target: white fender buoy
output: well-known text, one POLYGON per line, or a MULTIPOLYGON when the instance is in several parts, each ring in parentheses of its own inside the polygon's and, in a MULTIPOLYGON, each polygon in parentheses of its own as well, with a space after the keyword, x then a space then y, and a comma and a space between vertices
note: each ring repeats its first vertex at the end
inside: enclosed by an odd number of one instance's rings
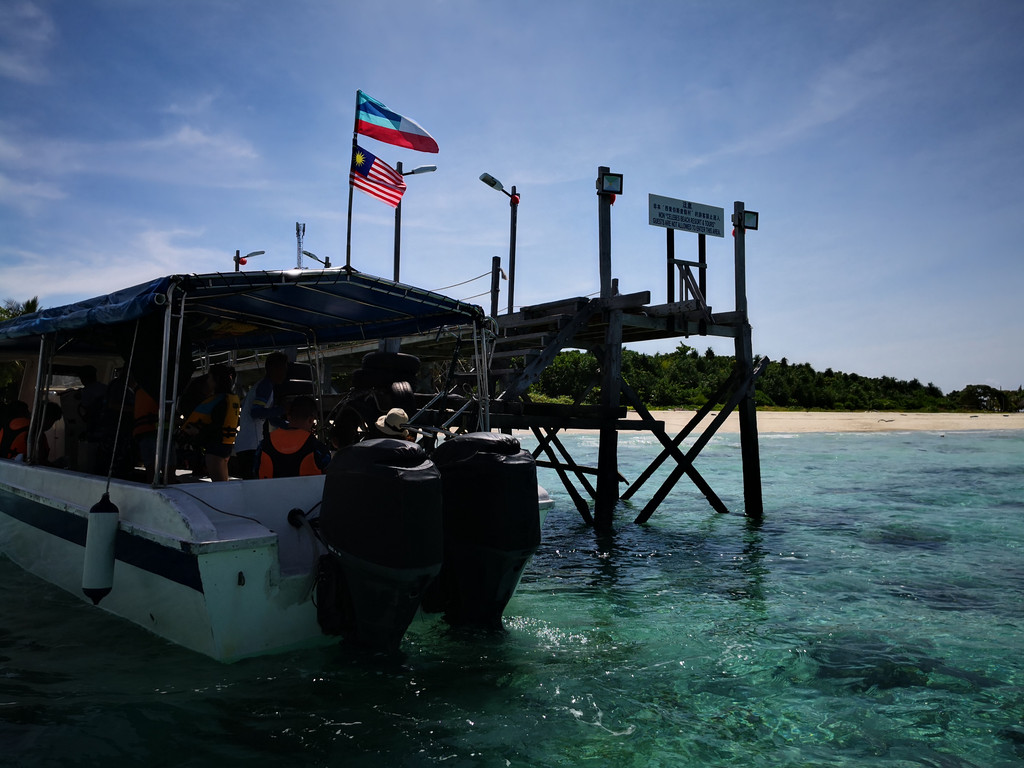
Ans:
POLYGON ((112 590, 115 557, 115 544, 119 518, 119 509, 109 500, 109 493, 105 492, 100 501, 91 508, 88 516, 85 552, 82 581, 82 589, 85 595, 91 599, 95 606, 112 590))

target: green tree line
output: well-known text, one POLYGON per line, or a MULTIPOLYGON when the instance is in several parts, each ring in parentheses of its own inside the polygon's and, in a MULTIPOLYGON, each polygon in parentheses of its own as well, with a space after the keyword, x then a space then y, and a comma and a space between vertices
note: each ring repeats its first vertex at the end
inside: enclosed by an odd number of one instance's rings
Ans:
MULTIPOLYGON (((816 371, 807 363, 791 364, 785 358, 769 364, 756 386, 757 406, 799 410, 858 410, 1016 412, 1024 410, 1024 390, 1001 390, 985 385, 970 385, 946 395, 934 384, 922 384, 916 379, 905 381, 886 376, 874 378, 831 370, 816 371)), ((622 376, 650 408, 698 408, 708 403, 719 391, 734 368, 734 357, 717 355, 709 347, 703 354, 684 344, 680 344, 672 353, 650 355, 627 349, 622 352, 622 376)), ((598 361, 593 353, 572 350, 561 352, 530 389, 529 398, 538 401, 597 404, 600 398, 598 361)), ((0 400, 9 401, 20 377, 20 366, 15 363, 0 363, 0 400)), ((0 304, 0 321, 39 310, 38 297, 22 303, 9 299, 0 304)))
MULTIPOLYGON (((1024 409, 1024 390, 999 390, 986 385, 972 385, 946 395, 934 384, 923 384, 916 379, 906 381, 886 376, 875 378, 833 370, 817 371, 806 363, 792 364, 785 358, 769 364, 756 386, 757 406, 799 410, 866 410, 939 412, 958 411, 1018 412, 1024 409)), ((650 408, 700 408, 714 398, 732 371, 735 363, 733 356, 718 356, 709 348, 702 355, 694 348, 681 343, 673 353, 651 355, 623 349, 622 376, 650 408)), ((600 397, 598 359, 591 353, 571 350, 560 353, 529 391, 529 397, 538 401, 597 404, 600 397)))

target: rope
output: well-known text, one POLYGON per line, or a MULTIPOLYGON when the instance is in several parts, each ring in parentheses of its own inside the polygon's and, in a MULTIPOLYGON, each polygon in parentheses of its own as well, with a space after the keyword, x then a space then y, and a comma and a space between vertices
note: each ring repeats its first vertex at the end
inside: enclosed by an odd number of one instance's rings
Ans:
POLYGON ((105 493, 109 494, 110 485, 114 464, 117 457, 120 433, 123 420, 133 361, 140 321, 137 320, 134 332, 132 345, 127 368, 123 377, 122 397, 110 460, 106 482, 105 493))
POLYGON ((490 276, 491 272, 489 271, 480 275, 452 285, 446 286, 441 288, 433 289, 435 293, 447 290, 451 288, 457 287, 482 278, 490 276))

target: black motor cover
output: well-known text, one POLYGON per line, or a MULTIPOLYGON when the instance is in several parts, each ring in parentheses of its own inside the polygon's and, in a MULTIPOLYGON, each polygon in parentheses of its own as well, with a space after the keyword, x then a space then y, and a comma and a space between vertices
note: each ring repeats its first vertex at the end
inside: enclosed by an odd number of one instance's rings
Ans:
POLYGON ((379 439, 360 442, 339 451, 329 466, 325 480, 319 524, 321 536, 331 548, 334 565, 322 564, 321 573, 332 582, 324 585, 324 599, 331 603, 318 606, 318 617, 325 632, 345 634, 358 643, 376 650, 395 651, 418 608, 424 591, 440 570, 443 554, 441 480, 437 469, 420 446, 405 440, 379 439))
POLYGON ((441 480, 437 469, 420 446, 409 441, 393 439, 374 439, 356 443, 339 451, 329 466, 325 480, 320 518, 320 533, 333 548, 384 567, 419 567, 440 562, 443 550, 441 498, 441 480))
POLYGON ((444 564, 437 583, 424 599, 424 610, 444 611, 449 622, 496 628, 501 626, 501 616, 526 564, 540 543, 539 501, 535 461, 529 452, 521 450, 518 440, 509 435, 481 432, 458 436, 439 445, 432 456, 443 480, 444 537, 444 564))

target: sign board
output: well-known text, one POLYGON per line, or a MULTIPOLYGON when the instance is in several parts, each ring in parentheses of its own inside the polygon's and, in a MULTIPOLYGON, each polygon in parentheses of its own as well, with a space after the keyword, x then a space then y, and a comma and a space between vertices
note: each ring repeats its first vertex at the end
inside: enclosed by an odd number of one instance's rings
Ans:
POLYGON ((720 237, 724 237, 725 217, 723 208, 649 194, 649 212, 651 225, 720 237))

